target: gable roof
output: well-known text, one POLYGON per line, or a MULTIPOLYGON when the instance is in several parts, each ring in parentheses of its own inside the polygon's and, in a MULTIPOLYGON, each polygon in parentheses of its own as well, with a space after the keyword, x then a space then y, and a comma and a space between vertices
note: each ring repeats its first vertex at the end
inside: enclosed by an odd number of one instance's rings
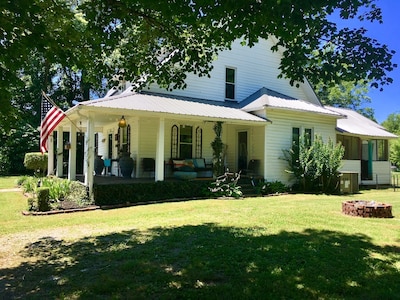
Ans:
POLYGON ((350 109, 333 107, 331 106, 326 106, 327 110, 328 109, 346 116, 346 118, 341 119, 337 120, 337 126, 336 130, 342 133, 347 133, 356 135, 360 135, 365 137, 386 138, 397 138, 396 135, 389 132, 382 126, 377 123, 350 109))
POLYGON ((255 111, 270 107, 272 108, 298 111, 309 112, 327 115, 334 117, 341 118, 342 116, 341 114, 332 110, 327 110, 324 106, 311 103, 307 101, 302 100, 293 98, 276 92, 271 90, 264 87, 253 94, 246 99, 242 101, 243 105, 242 110, 249 112, 255 111))
POLYGON ((179 99, 169 96, 131 92, 129 93, 123 93, 116 96, 107 97, 95 100, 81 102, 75 107, 70 110, 73 111, 77 107, 81 107, 105 109, 117 109, 156 113, 176 115, 181 115, 206 118, 248 122, 265 123, 266 119, 260 117, 244 111, 230 107, 228 107, 200 102, 179 99))

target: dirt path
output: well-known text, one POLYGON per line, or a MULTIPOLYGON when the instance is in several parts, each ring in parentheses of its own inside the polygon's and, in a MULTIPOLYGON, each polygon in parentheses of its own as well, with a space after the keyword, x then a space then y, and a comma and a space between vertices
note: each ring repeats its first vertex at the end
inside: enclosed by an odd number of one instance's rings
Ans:
POLYGON ((11 188, 9 189, 0 189, 0 192, 18 192, 23 190, 20 188, 11 188))

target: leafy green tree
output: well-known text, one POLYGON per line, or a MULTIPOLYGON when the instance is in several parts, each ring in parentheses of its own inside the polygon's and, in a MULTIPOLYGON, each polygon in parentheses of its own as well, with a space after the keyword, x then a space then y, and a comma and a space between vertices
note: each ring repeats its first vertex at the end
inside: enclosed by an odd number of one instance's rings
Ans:
POLYGON ((397 135, 400 135, 400 114, 398 113, 393 113, 389 115, 385 121, 383 121, 381 125, 387 129, 388 131, 397 135))
MULTIPOLYGON (((389 115, 385 121, 383 121, 381 125, 386 128, 390 132, 400 136, 400 114, 398 113, 393 113, 389 115)), ((390 153, 390 162, 398 167, 400 167, 400 138, 397 139, 392 141, 391 140, 389 145, 390 153)))
POLYGON ((360 113, 366 117, 371 119, 375 121, 374 114, 374 110, 369 107, 362 107, 366 104, 371 103, 371 99, 368 95, 369 87, 367 83, 363 81, 354 82, 346 81, 341 82, 332 86, 322 81, 315 86, 315 90, 319 98, 324 105, 326 105, 351 109, 360 113))
POLYGON ((391 163, 399 168, 400 166, 400 140, 399 138, 395 140, 390 142, 389 151, 390 149, 390 157, 389 155, 390 161, 391 163))
MULTIPOLYGON (((13 125, 29 116, 29 125, 37 128, 39 119, 36 113, 41 98, 39 92, 43 90, 67 106, 73 99, 88 99, 93 91, 100 90, 105 78, 141 82, 145 85, 154 82, 168 89, 185 88, 186 73, 191 72, 208 77, 215 55, 222 50, 229 49, 233 41, 239 39, 245 44, 252 46, 261 38, 273 37, 275 43, 271 49, 282 53, 280 68, 282 77, 288 77, 294 86, 306 78, 315 84, 321 80, 330 83, 368 81, 375 87, 381 87, 392 82, 389 74, 396 66, 391 60, 394 52, 374 39, 369 38, 364 28, 340 29, 328 19, 330 14, 338 12, 343 20, 355 18, 365 21, 382 22, 382 15, 374 0, 302 1, 295 0, 279 1, 272 0, 260 1, 185 0, 181 1, 157 0, 125 0, 117 1, 95 0, 0 0, 0 106, 0 127, 3 137, 9 135, 13 125)), ((109 85, 114 85, 113 80, 109 80, 109 85)))
POLYGON ((2 167, 0 167, 0 174, 4 175, 9 174, 24 174, 28 173, 27 169, 24 166, 24 161, 25 153, 29 152, 38 151, 39 139, 37 129, 28 124, 22 123, 14 129, 4 132, 0 136, 0 140, 1 144, 0 151, 1 163, 2 167))
POLYGON ((253 45, 261 38, 274 37, 275 41, 272 51, 282 51, 281 76, 290 78, 293 85, 306 79, 314 83, 322 79, 326 82, 356 81, 367 79, 375 88, 393 82, 388 73, 396 66, 391 60, 394 52, 368 36, 364 28, 340 29, 328 19, 329 15, 337 11, 343 19, 357 18, 361 20, 382 22, 381 12, 373 0, 305 1, 292 0, 282 1, 242 1, 200 0, 196 1, 138 0, 107 1, 103 0, 84 1, 60 0, 7 0, 0 3, 0 31, 2 42, 0 48, 1 82, 2 100, 10 100, 9 87, 21 82, 19 76, 32 52, 42 53, 44 59, 43 64, 59 64, 63 67, 76 68, 85 74, 85 83, 92 84, 101 78, 110 78, 119 73, 122 78, 135 82, 145 77, 147 82, 156 82, 167 88, 185 88, 186 72, 193 72, 203 76, 209 73, 213 59, 218 51, 229 48, 234 39, 242 39, 244 44, 253 45))

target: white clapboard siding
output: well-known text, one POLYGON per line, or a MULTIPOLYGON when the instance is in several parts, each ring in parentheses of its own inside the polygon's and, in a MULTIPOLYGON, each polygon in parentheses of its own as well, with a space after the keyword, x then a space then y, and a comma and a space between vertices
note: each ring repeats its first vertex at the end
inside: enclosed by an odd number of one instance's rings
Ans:
POLYGON ((359 160, 342 160, 342 165, 340 169, 341 172, 351 172, 358 173, 359 175, 359 181, 360 183, 361 169, 361 161, 359 160))
POLYGON ((240 41, 236 41, 233 45, 231 50, 221 52, 213 63, 214 69, 210 72, 211 77, 199 77, 193 74, 187 74, 187 88, 183 90, 168 91, 158 87, 154 83, 149 89, 154 92, 190 97, 200 98, 219 101, 224 101, 225 93, 225 71, 226 67, 236 68, 236 101, 241 101, 261 88, 265 87, 289 96, 296 98, 310 101, 317 104, 318 102, 310 86, 306 83, 300 84, 300 88, 291 86, 288 79, 278 79, 281 54, 270 50, 273 44, 270 40, 259 40, 261 41, 252 48, 240 45, 240 41))
MULTIPOLYGON (((387 185, 391 183, 391 173, 390 162, 388 161, 373 161, 372 165, 373 179, 373 181, 372 179, 373 184, 383 185, 387 185)), ((362 183, 364 183, 363 180, 362 183)))
POLYGON ((334 141, 336 141, 335 124, 335 119, 327 116, 310 113, 305 113, 276 110, 268 110, 268 118, 273 122, 267 125, 267 137, 265 153, 266 153, 265 157, 267 162, 267 170, 265 176, 268 181, 273 181, 278 180, 286 183, 290 183, 290 174, 284 171, 288 168, 287 162, 283 159, 283 150, 291 149, 292 139, 292 127, 307 128, 312 128, 314 135, 316 134, 321 135, 325 143, 330 138, 334 141))
POLYGON ((264 152, 264 126, 259 126, 255 127, 247 126, 230 125, 225 127, 224 143, 225 143, 227 147, 226 149, 225 166, 231 171, 235 172, 239 171, 238 166, 238 132, 247 132, 248 143, 247 146, 248 153, 247 158, 248 162, 252 159, 256 159, 260 160, 260 166, 259 175, 263 175, 264 152))
POLYGON ((361 161, 359 160, 342 160, 342 165, 339 170, 341 172, 346 172, 357 173, 358 175, 358 183, 361 183, 361 161))

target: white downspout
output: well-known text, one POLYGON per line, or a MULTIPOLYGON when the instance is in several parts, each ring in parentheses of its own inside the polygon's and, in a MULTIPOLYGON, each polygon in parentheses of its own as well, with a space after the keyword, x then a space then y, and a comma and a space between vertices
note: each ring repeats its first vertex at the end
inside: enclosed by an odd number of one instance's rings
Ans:
POLYGON ((267 158, 267 149, 268 145, 267 138, 267 125, 264 125, 264 158, 263 171, 263 175, 264 179, 267 179, 267 165, 268 167, 267 158))

